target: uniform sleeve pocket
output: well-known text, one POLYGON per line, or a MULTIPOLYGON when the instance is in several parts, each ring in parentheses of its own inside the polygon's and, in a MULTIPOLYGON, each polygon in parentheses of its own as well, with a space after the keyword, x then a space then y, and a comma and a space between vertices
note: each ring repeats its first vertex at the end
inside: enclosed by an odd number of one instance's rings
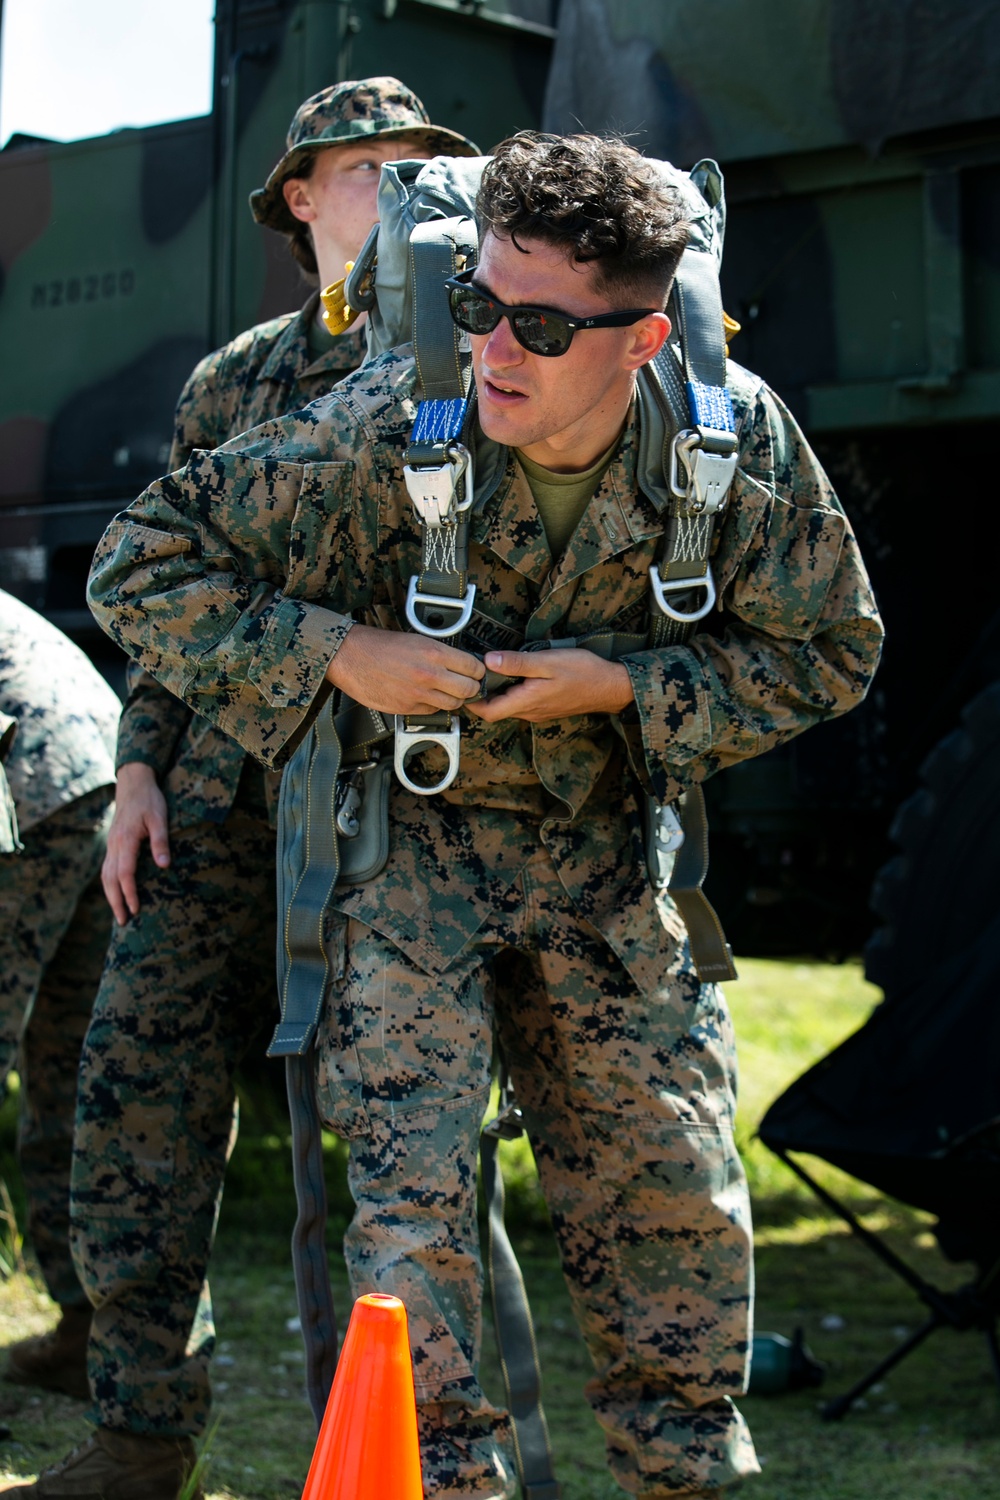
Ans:
POLYGON ((355 464, 346 461, 304 465, 298 501, 292 520, 289 541, 289 566, 285 592, 289 595, 314 598, 320 597, 336 586, 348 538, 355 486, 355 464))
POLYGON ((777 637, 808 640, 817 628, 836 571, 847 528, 846 518, 835 509, 798 507, 776 496, 767 514, 763 516, 740 563, 727 601, 732 609, 745 622, 777 637))

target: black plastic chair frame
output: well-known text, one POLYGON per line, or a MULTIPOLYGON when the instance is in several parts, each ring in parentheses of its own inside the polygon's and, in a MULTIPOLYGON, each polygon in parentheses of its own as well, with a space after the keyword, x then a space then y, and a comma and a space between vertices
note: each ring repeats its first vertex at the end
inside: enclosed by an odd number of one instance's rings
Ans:
POLYGON ((784 1150, 769 1145, 770 1150, 815 1193, 818 1198, 840 1216, 858 1238, 911 1288, 930 1310, 930 1318, 848 1391, 826 1403, 820 1411, 825 1421, 840 1420, 861 1396, 939 1328, 950 1327, 958 1331, 978 1329, 984 1333, 996 1382, 1000 1389, 1000 1348, 997 1326, 1000 1315, 1000 1257, 985 1273, 954 1292, 944 1292, 922 1278, 872 1231, 867 1229, 847 1207, 817 1181, 784 1150))

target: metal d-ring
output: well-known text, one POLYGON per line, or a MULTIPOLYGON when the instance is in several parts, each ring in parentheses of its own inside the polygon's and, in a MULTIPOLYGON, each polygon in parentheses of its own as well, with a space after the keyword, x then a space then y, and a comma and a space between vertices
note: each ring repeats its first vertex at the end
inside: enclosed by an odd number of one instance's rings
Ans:
POLYGON ((397 718, 394 748, 394 771, 401 783, 414 793, 425 796, 433 795, 448 788, 458 775, 460 752, 460 722, 457 715, 451 715, 448 731, 438 731, 420 727, 413 729, 407 728, 401 716, 397 718), (439 783, 429 786, 418 784, 411 779, 406 770, 406 761, 424 745, 438 745, 446 751, 448 758, 448 769, 439 783))
POLYGON ((716 589, 710 566, 704 576, 664 580, 654 564, 648 571, 655 602, 660 611, 676 622, 684 624, 697 622, 709 614, 716 601, 716 589), (706 593, 705 601, 693 612, 682 612, 673 608, 667 601, 667 594, 688 591, 696 588, 704 589, 706 593))
POLYGON ((417 575, 411 575, 408 587, 405 609, 406 619, 415 631, 429 637, 443 639, 454 635, 465 629, 471 619, 476 591, 476 584, 468 584, 465 595, 457 599, 449 596, 424 593, 419 590, 417 575), (459 611, 459 617, 454 623, 443 627, 431 627, 417 617, 415 608, 419 605, 459 611))

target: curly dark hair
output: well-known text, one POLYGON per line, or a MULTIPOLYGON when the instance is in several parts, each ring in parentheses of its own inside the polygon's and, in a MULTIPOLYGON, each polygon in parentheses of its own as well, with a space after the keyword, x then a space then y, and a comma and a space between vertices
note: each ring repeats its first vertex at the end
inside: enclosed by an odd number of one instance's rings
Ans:
POLYGON ((523 130, 501 142, 484 171, 477 199, 476 214, 481 234, 488 230, 522 248, 519 238, 534 238, 566 250, 577 263, 597 262, 596 286, 604 295, 636 305, 644 301, 665 306, 673 277, 687 240, 688 222, 679 196, 651 162, 620 138, 583 134, 559 136, 523 130))

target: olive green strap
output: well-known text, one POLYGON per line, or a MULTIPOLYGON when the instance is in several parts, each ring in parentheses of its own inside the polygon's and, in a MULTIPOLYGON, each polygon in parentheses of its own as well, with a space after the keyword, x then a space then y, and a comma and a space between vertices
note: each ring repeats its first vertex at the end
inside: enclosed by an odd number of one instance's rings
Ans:
POLYGON ((719 917, 702 889, 708 868, 708 822, 703 789, 698 785, 685 792, 680 799, 680 820, 685 837, 676 854, 668 889, 687 927, 693 962, 702 982, 720 982, 737 978, 731 947, 727 941, 719 917))
POLYGON ((488 1275, 494 1318, 494 1325, 507 1405, 511 1415, 517 1468, 524 1500, 560 1500, 561 1488, 555 1477, 547 1424, 541 1398, 541 1371, 529 1302, 522 1273, 504 1223, 505 1195, 502 1173, 496 1156, 500 1139, 515 1139, 524 1134, 521 1112, 514 1101, 505 1067, 501 1063, 499 1113, 481 1130, 480 1151, 484 1192, 488 1208, 488 1275))

